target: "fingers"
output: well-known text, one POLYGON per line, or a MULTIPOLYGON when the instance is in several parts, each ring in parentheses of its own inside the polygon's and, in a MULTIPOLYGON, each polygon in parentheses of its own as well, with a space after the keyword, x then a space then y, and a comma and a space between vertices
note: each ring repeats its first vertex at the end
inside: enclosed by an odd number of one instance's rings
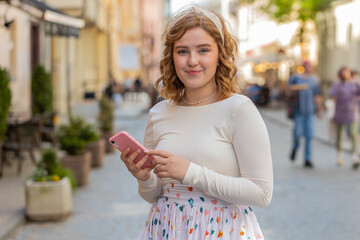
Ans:
POLYGON ((170 155, 171 154, 167 152, 162 150, 149 150, 145 151, 146 154, 158 156, 165 158, 169 157, 170 155))
POLYGON ((157 166, 156 160, 153 160, 148 167, 153 169, 154 168, 157 166))
POLYGON ((138 150, 132 153, 126 160, 128 163, 134 162, 133 161, 140 153, 141 152, 139 148, 138 150))
POLYGON ((164 170, 158 169, 160 167, 156 167, 158 168, 155 168, 154 173, 155 175, 156 173, 157 177, 161 178, 170 177, 168 172, 164 170))
POLYGON ((142 167, 146 161, 149 157, 149 155, 146 155, 142 158, 140 158, 142 159, 135 164, 135 169, 139 170, 141 167, 142 169, 142 167))
POLYGON ((169 160, 166 159, 161 157, 158 157, 152 162, 156 165, 165 165, 169 160))
POLYGON ((157 166, 154 170, 154 174, 157 174, 161 172, 165 172, 166 171, 166 167, 162 165, 157 166))
POLYGON ((122 152, 121 153, 120 157, 124 163, 126 161, 126 157, 129 152, 130 152, 130 148, 128 148, 122 152))

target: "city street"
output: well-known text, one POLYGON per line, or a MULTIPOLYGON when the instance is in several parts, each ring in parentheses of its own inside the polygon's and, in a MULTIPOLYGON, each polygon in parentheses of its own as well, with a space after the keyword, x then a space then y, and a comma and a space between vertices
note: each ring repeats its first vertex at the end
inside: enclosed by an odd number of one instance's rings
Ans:
MULTIPOLYGON (((41 180, 56 186, 68 172, 54 164, 53 157, 44 157, 44 149, 53 148, 64 166, 81 169, 76 162, 61 157, 83 153, 83 146, 95 149, 92 131, 84 124, 71 124, 71 116, 82 117, 103 135, 126 131, 142 144, 149 110, 159 99, 171 99, 189 107, 212 104, 234 92, 240 91, 258 106, 269 132, 274 175, 273 198, 267 209, 253 208, 266 240, 360 240, 360 168, 356 160, 360 160, 360 114, 360 0, 253 1, 219 0, 95 0, 70 1, 48 0, 0 0, 0 240, 136 240, 152 206, 139 196, 137 180, 128 171, 117 150, 106 155, 99 167, 92 167, 90 172, 74 174, 78 186, 71 195, 67 190, 67 202, 61 197, 51 198, 44 194, 34 195, 34 202, 40 205, 34 215, 47 217, 46 205, 58 204, 62 210, 54 213, 65 217, 59 221, 31 221, 31 195, 26 180, 33 180, 43 194, 44 190, 41 180), (292 119, 304 123, 302 127, 306 136, 314 134, 311 153, 305 158, 310 158, 315 168, 304 168, 304 138, 294 162, 290 160, 293 125, 292 119), (308 116, 315 112, 321 119, 316 119, 314 130, 308 116), (113 110, 111 100, 115 107, 115 118, 113 123, 113 110)), ((196 151, 186 148, 181 154, 191 153, 210 164, 220 158, 214 168, 219 172, 230 174, 239 165, 243 175, 259 178, 253 172, 253 164, 263 169, 262 187, 267 187, 269 172, 268 157, 254 162, 255 157, 244 164, 230 165, 235 160, 223 155, 229 153, 229 146, 221 142, 221 148, 201 140, 177 140, 173 145, 167 138, 164 145, 178 147, 177 143, 192 144, 196 151), (221 155, 212 154, 209 148, 221 155), (206 154, 202 158, 197 152, 206 154)), ((254 141, 247 137, 243 147, 254 153, 270 156, 269 151, 262 151, 262 135, 254 141)), ((239 131, 225 118, 222 109, 215 113, 222 125, 230 126, 221 135, 239 131)), ((159 124, 160 129, 175 131, 188 115, 182 113, 174 128, 159 124)), ((212 187, 229 180, 203 177, 212 187)), ((242 185, 232 188, 253 196, 251 191, 242 185)), ((258 192, 268 204, 267 188, 258 192)), ((249 158, 246 151, 239 150, 235 155, 249 158)), ((158 169, 160 173, 168 174, 166 166, 158 169)), ((249 118, 246 111, 239 122, 249 118)), ((215 235, 211 228, 208 238, 215 235)), ((195 224, 195 232, 201 224, 195 224)))
MULTIPOLYGON (((314 160, 315 168, 310 170, 302 167, 302 153, 298 154, 297 160, 293 163, 288 160, 290 144, 290 125, 274 120, 275 113, 283 110, 262 110, 271 140, 274 169, 274 192, 272 202, 268 209, 254 209, 261 225, 266 240, 285 240, 360 239, 360 203, 360 170, 354 171, 351 168, 350 156, 346 155, 345 164, 341 169, 335 165, 335 152, 334 148, 319 141, 314 141, 314 160)), ((137 184, 134 178, 129 174, 119 158, 120 152, 107 155, 103 167, 99 169, 92 169, 88 186, 76 189, 73 199, 73 210, 70 216, 61 222, 39 223, 28 223, 18 229, 11 239, 16 240, 112 240, 125 240, 136 239, 139 231, 147 215, 150 205, 140 198, 137 193, 137 184)), ((140 110, 139 114, 117 115, 116 130, 126 130, 138 140, 142 142, 147 113, 140 110)))

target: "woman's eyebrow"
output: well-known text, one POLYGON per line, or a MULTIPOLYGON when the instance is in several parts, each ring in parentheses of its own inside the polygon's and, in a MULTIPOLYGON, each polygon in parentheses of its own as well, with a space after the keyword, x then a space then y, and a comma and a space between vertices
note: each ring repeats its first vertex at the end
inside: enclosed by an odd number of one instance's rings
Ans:
MULTIPOLYGON (((206 43, 198 45, 197 44, 196 48, 205 47, 211 47, 211 45, 206 43)), ((189 48, 189 46, 184 46, 178 45, 180 46, 176 46, 175 49, 182 48, 189 48)))

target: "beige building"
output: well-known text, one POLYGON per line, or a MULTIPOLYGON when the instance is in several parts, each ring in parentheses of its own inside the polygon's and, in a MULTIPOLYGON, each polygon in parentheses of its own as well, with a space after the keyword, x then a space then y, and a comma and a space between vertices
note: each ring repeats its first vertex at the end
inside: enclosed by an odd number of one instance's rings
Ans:
POLYGON ((62 35, 66 38, 77 35, 78 31, 83 25, 83 21, 63 14, 45 4, 35 0, 14 0, 12 1, 0 1, 0 51, 1 55, 0 60, 0 66, 8 70, 11 77, 10 87, 12 92, 12 100, 10 110, 13 113, 21 115, 25 117, 31 117, 31 79, 32 71, 35 65, 41 63, 49 71, 51 70, 52 46, 52 39, 62 35))
POLYGON ((7 1, 0 1, 0 15, 12 23, 0 28, 0 49, 1 53, 0 66, 9 69, 12 77, 10 85, 13 93, 12 110, 31 114, 31 69, 38 63, 42 63, 52 75, 55 111, 62 115, 66 115, 73 104, 87 98, 96 98, 101 95, 111 74, 117 82, 122 83, 128 78, 133 81, 139 76, 145 85, 151 84, 158 76, 158 69, 161 53, 160 37, 163 29, 164 7, 164 0, 48 0, 44 1, 36 0, 13 0, 10 5, 7 1))
POLYGON ((108 77, 108 72, 110 71, 109 62, 109 56, 108 41, 109 29, 108 25, 110 13, 109 12, 111 8, 110 1, 102 0, 89 0, 85 1, 63 0, 47 0, 46 2, 53 7, 59 9, 68 14, 74 17, 80 18, 85 21, 85 26, 79 33, 79 37, 75 39, 63 38, 55 38, 52 42, 53 46, 52 57, 52 76, 54 84, 54 99, 55 107, 59 113, 65 114, 75 102, 78 102, 87 97, 91 98, 100 95, 103 88, 106 84, 108 77))
POLYGON ((55 98, 56 105, 60 112, 66 112, 66 109, 76 102, 81 101, 86 97, 99 97, 105 88, 111 74, 118 83, 123 83, 127 77, 133 80, 142 75, 141 51, 142 45, 140 14, 140 0, 47 0, 46 2, 52 6, 59 9, 72 16, 84 19, 86 23, 85 27, 80 31, 78 39, 57 39, 53 41, 54 47, 52 63, 53 69, 53 76, 56 87, 55 98))
POLYGON ((336 78, 336 74, 340 67, 345 66, 360 71, 360 21, 359 17, 360 5, 360 0, 351 0, 347 1, 336 1, 332 4, 332 8, 322 13, 317 15, 319 38, 319 57, 318 72, 325 87, 330 85, 336 78))
POLYGON ((124 82, 126 78, 130 78, 132 81, 142 74, 141 55, 142 44, 140 14, 140 0, 113 0, 119 7, 113 11, 114 16, 113 21, 116 34, 113 39, 113 49, 112 51, 113 57, 116 61, 113 62, 114 75, 117 81, 124 82))
POLYGON ((164 10, 168 8, 164 0, 140 0, 141 17, 142 39, 143 48, 142 46, 141 56, 143 67, 143 72, 142 77, 144 85, 152 85, 156 79, 160 76, 159 65, 161 59, 162 53, 162 41, 161 36, 164 29, 164 20, 166 12, 164 10))

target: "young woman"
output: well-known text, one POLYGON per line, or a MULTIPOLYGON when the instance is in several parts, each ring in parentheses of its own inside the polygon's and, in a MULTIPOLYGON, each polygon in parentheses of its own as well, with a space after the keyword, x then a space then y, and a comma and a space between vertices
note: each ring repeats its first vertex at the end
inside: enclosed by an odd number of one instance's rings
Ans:
POLYGON ((273 188, 273 176, 270 144, 266 127, 257 109, 249 98, 237 93, 236 69, 234 53, 237 49, 236 42, 227 29, 223 18, 218 13, 192 6, 180 11, 170 18, 164 33, 165 45, 163 57, 160 64, 161 76, 156 83, 161 95, 166 99, 153 107, 149 113, 144 141, 146 149, 153 149, 146 152, 157 157, 149 168, 141 169, 142 164, 146 161, 147 155, 137 164, 132 163, 137 153, 128 156, 129 150, 122 152, 121 157, 129 170, 138 180, 139 192, 143 199, 153 204, 147 220, 138 238, 143 240, 156 239, 184 240, 197 239, 264 239, 252 207, 267 207, 271 201, 273 188))
POLYGON ((336 139, 337 159, 337 163, 339 166, 343 165, 342 144, 342 139, 343 131, 344 127, 346 127, 352 143, 352 154, 353 168, 356 169, 360 166, 360 160, 358 154, 358 122, 357 118, 358 106, 358 99, 360 95, 360 86, 358 82, 352 80, 351 72, 348 67, 341 67, 338 72, 339 81, 334 82, 330 91, 330 96, 334 99, 335 105, 335 113, 333 119, 336 126, 336 139))

